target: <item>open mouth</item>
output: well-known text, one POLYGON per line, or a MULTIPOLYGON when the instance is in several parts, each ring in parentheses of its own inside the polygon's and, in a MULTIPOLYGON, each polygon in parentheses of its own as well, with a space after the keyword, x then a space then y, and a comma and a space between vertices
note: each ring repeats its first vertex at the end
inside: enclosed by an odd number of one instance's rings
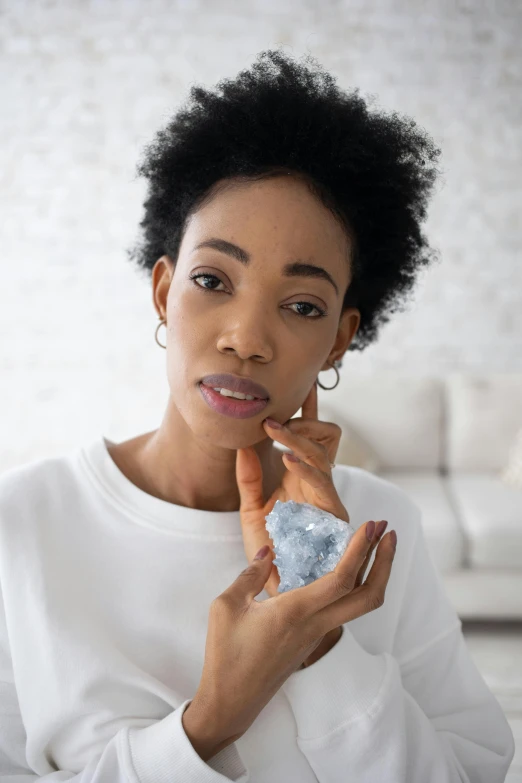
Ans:
POLYGON ((236 418, 246 418, 255 415, 264 409, 268 403, 268 399, 256 398, 249 400, 236 398, 230 395, 223 395, 212 388, 200 382, 199 387, 202 395, 209 406, 218 412, 224 415, 236 418))
POLYGON ((216 392, 218 394, 223 397, 236 400, 240 402, 251 402, 255 400, 268 400, 268 398, 264 398, 249 394, 245 395, 245 399, 238 397, 234 395, 236 394, 231 392, 227 393, 222 393, 222 391, 218 391, 214 388, 205 384, 201 383, 202 386, 216 392), (251 399, 246 399, 247 397, 251 399))

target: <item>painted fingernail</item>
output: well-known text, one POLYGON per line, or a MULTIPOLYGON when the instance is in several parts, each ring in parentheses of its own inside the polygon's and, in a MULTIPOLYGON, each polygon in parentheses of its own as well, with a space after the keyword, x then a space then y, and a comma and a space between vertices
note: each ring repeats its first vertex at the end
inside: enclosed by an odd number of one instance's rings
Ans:
POLYGON ((397 534, 395 530, 392 530, 390 533, 391 542, 395 551, 397 544, 397 534))
POLYGON ((284 427, 280 423, 268 417, 265 420, 268 425, 272 428, 277 429, 281 429, 284 427))
POLYGON ((264 545, 258 552, 254 558, 254 560, 259 559, 264 559, 264 558, 268 553, 270 549, 270 545, 264 545))
POLYGON ((387 526, 388 522, 384 520, 381 520, 378 524, 376 528, 376 533, 377 537, 380 537, 384 532, 387 526))
POLYGON ((375 529, 375 521, 369 521, 366 525, 366 535, 368 540, 371 541, 373 537, 375 529))
POLYGON ((300 462, 301 460, 295 455, 291 453, 286 453, 285 455, 287 458, 288 459, 293 462, 300 462))

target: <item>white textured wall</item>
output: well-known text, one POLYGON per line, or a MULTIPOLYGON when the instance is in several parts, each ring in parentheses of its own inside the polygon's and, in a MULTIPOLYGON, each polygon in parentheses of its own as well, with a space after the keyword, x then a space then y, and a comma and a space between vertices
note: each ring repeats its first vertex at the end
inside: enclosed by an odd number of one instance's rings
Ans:
MULTIPOLYGON (((240 3, 215 0, 144 0, 140 2, 5 0, 0 5, 1 162, 0 411, 0 468, 60 451, 100 432, 120 440, 158 426, 166 400, 165 353, 153 342, 156 319, 150 288, 134 271, 123 252, 134 241, 145 187, 133 178, 135 165, 143 147, 197 82, 209 85, 250 65, 259 51, 284 43, 296 58, 310 51, 346 88, 359 86, 363 95, 374 94, 382 107, 410 114, 433 135, 443 152, 444 177, 435 196, 426 229, 442 260, 423 274, 406 312, 396 314, 376 345, 344 361, 342 383, 349 384, 349 372, 396 368, 418 373, 464 370, 522 370, 521 152, 522 78, 522 4, 513 0, 420 3, 416 0, 295 0, 244 0, 240 3)), ((324 383, 331 385, 334 373, 323 373, 324 383)))

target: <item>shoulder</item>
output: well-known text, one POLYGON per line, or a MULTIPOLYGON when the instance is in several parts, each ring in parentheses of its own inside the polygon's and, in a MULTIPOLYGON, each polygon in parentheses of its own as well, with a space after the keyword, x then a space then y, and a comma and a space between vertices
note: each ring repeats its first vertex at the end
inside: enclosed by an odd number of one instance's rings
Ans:
POLYGON ((422 534, 421 509, 403 489, 383 477, 358 467, 339 464, 333 469, 332 477, 339 495, 350 517, 350 523, 356 528, 370 520, 388 520, 387 532, 394 529, 401 538, 402 547, 409 543, 409 548, 413 547, 420 530, 422 534))
MULTIPOLYGON (((413 649, 419 649, 439 635, 457 627, 460 621, 446 591, 441 577, 430 554, 423 528, 421 509, 403 489, 384 478, 355 466, 338 465, 333 470, 333 478, 340 497, 350 517, 350 523, 356 528, 370 520, 388 520, 387 533, 392 530, 397 531, 398 543, 391 573, 386 589, 386 600, 384 606, 371 614, 372 620, 377 620, 382 629, 388 628, 389 634, 387 645, 391 652, 392 638, 394 654, 401 661, 411 657, 413 649), (396 629, 400 620, 400 632, 396 629)), ((359 619, 358 626, 368 623, 374 633, 372 621, 359 619)), ((373 554, 369 567, 374 559, 373 554)))
MULTIPOLYGON (((395 515, 400 514, 412 520, 420 520, 421 511, 419 507, 407 493, 397 485, 383 477, 358 467, 339 464, 332 470, 332 478, 341 498, 345 498, 353 507, 362 513, 385 514, 387 510, 395 515)), ((369 515, 368 520, 377 518, 369 515)), ((386 515, 378 518, 387 519, 386 515)))
POLYGON ((13 519, 19 520, 29 514, 45 515, 46 511, 55 504, 63 502, 68 487, 73 479, 74 468, 73 463, 73 451, 65 454, 35 459, 20 465, 14 466, 0 473, 0 523, 3 527, 10 524, 13 519))

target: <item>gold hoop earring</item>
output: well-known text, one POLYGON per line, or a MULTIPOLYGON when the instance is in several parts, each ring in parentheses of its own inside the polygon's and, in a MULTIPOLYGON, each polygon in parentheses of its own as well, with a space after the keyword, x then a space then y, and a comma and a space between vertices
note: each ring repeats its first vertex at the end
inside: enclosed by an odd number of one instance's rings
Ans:
POLYGON ((158 339, 158 331, 161 325, 165 324, 166 327, 166 321, 160 317, 160 322, 157 326, 155 332, 155 339, 158 345, 163 348, 166 348, 166 345, 161 344, 158 339))
POLYGON ((321 384, 318 378, 317 377, 317 382, 319 386, 325 390, 330 390, 336 387, 338 384, 340 380, 340 374, 338 368, 339 367, 341 366, 342 362, 341 360, 336 360, 331 366, 335 371, 337 375, 337 379, 335 384, 331 387, 326 387, 321 384))

